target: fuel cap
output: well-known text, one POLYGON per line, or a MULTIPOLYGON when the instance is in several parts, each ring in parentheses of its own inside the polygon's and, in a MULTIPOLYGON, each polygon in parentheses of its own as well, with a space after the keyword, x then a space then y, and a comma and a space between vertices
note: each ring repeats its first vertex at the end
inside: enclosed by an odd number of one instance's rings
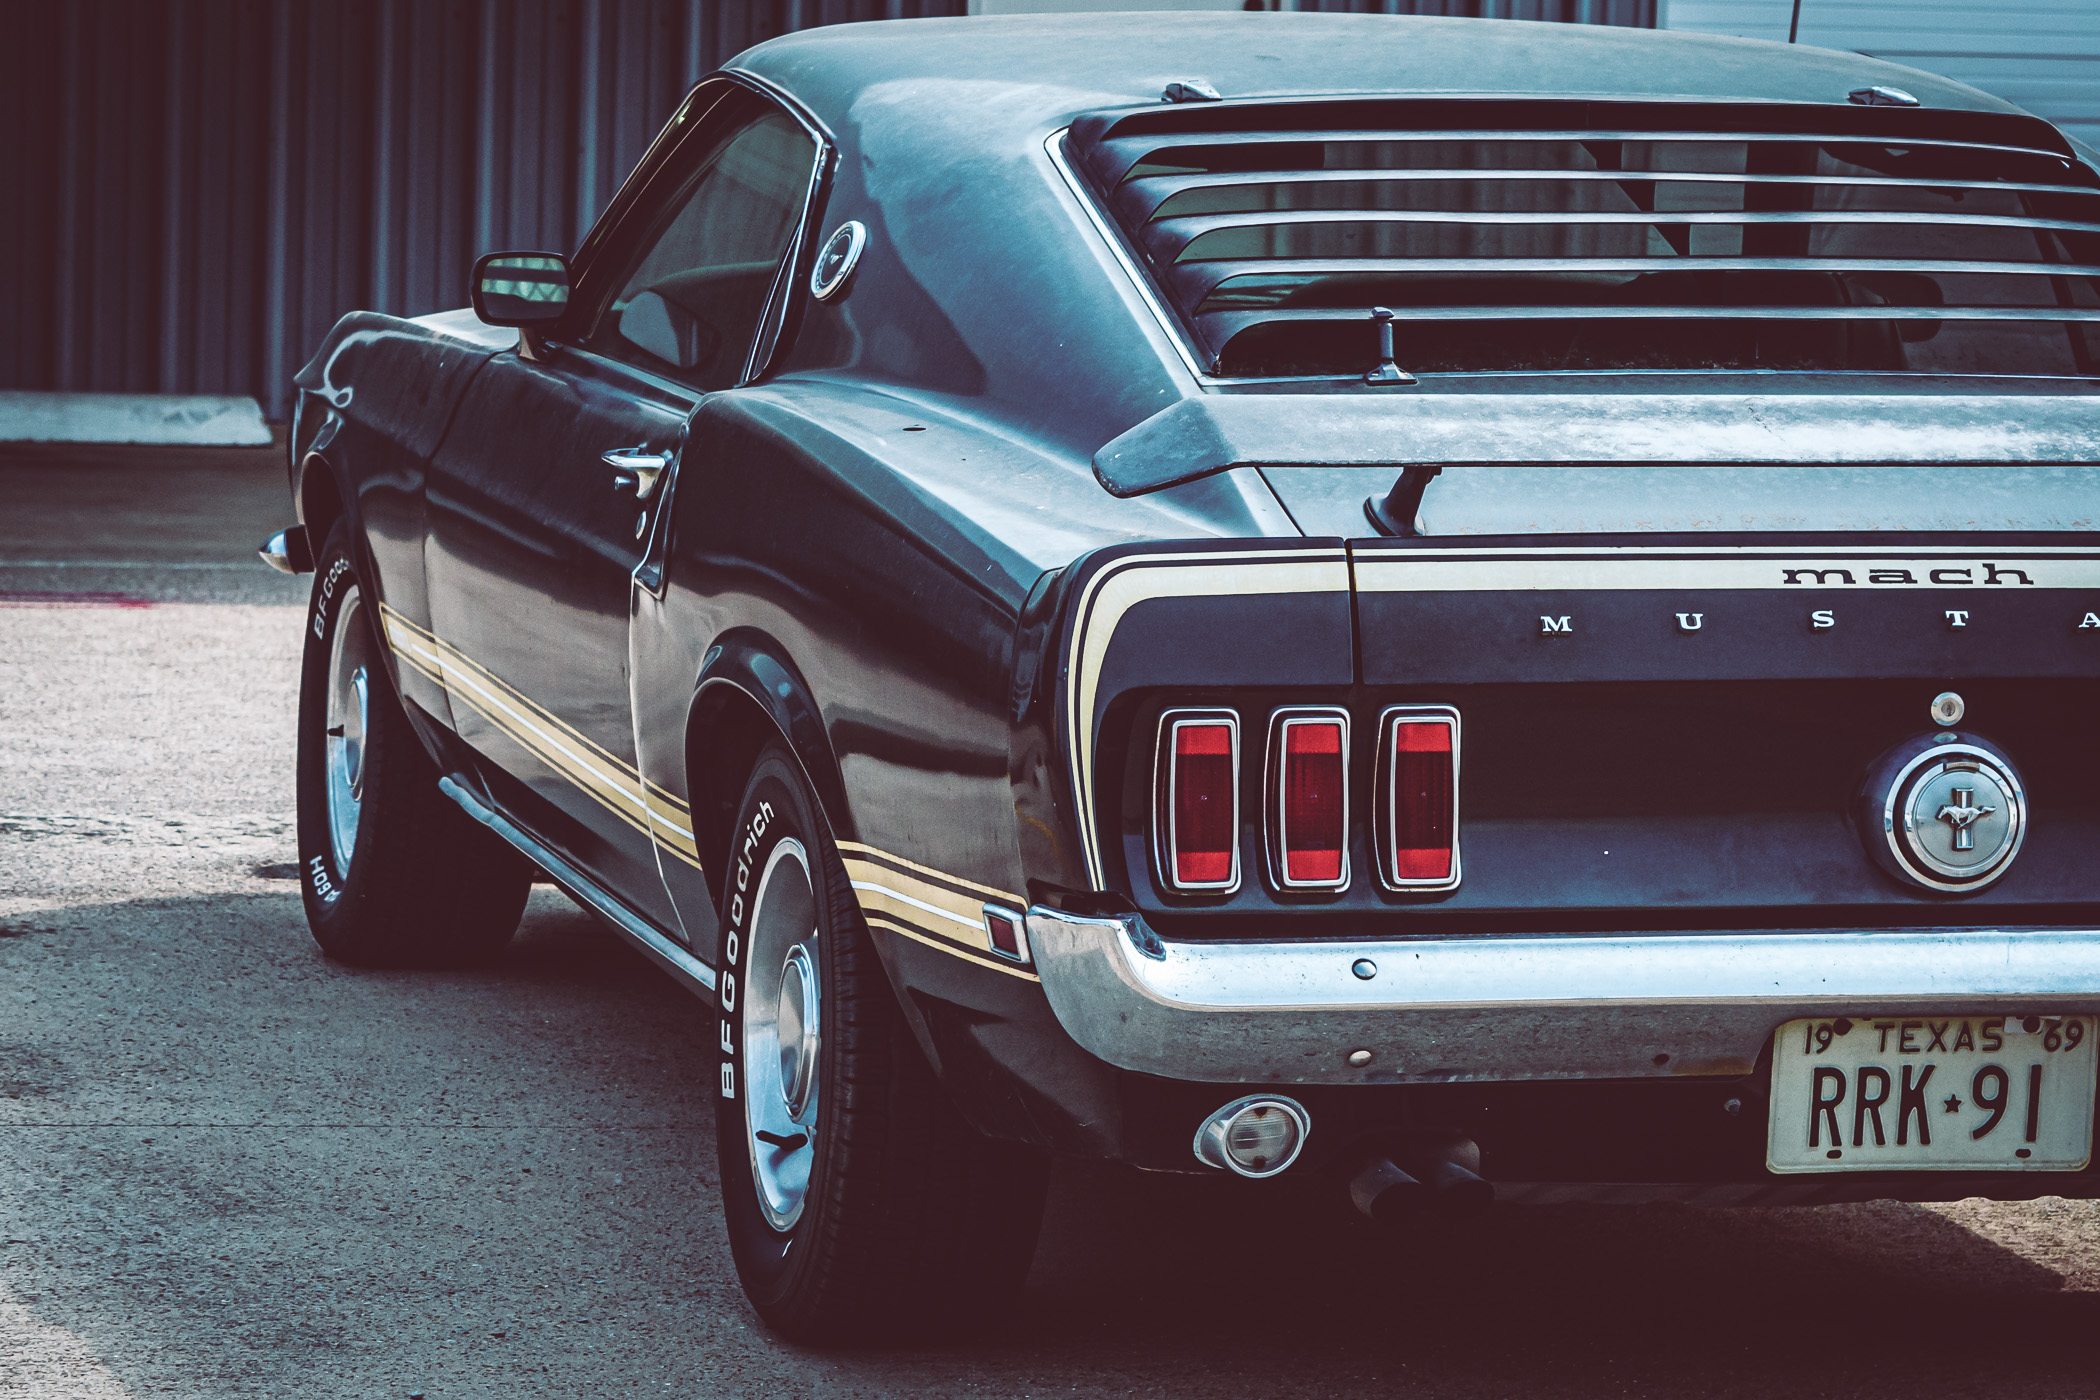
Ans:
POLYGON ((1992 884, 2010 868, 2024 838, 2026 825, 2024 788, 2010 760, 1994 746, 1972 734, 1946 733, 1918 736, 1894 747, 1873 765, 1863 789, 1862 827, 1870 852, 1884 868, 1907 883, 1949 893, 1971 892, 1992 884))

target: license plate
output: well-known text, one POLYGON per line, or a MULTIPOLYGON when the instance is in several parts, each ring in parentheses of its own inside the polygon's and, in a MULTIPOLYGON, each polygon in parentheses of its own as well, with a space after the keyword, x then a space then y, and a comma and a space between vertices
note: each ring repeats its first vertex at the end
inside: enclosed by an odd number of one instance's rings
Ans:
POLYGON ((2096 1082, 2096 1024, 2091 1015, 1858 1017, 1790 1021, 1776 1032, 1772 1073, 1767 1165, 1775 1173, 1893 1170, 2083 1170, 2090 1158, 2096 1082))

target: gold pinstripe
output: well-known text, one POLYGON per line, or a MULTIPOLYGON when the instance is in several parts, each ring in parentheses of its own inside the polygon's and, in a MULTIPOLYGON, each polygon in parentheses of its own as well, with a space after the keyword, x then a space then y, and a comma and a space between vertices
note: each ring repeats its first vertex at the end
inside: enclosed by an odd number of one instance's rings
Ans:
POLYGON ((914 881, 936 893, 940 899, 950 901, 947 906, 958 910, 975 920, 979 915, 979 906, 985 902, 1002 902, 1019 907, 1019 897, 1009 892, 958 877, 861 843, 843 841, 838 843, 839 849, 850 870, 854 863, 869 864, 876 863, 903 868, 896 878, 905 881, 914 881))
POLYGON ((658 785, 644 783, 636 768, 608 751, 447 642, 382 603, 381 613, 390 645, 399 659, 443 686, 450 697, 469 708, 628 825, 689 864, 699 865, 689 806, 658 785))
POLYGON ((998 972, 1028 982, 1039 982, 1040 978, 1030 971, 1003 961, 993 961, 991 955, 980 958, 961 953, 956 946, 930 936, 913 926, 880 914, 867 914, 867 919, 871 927, 880 928, 937 950, 960 958, 975 967, 998 972))
MULTIPOLYGON (((380 609, 388 643, 400 662, 428 678, 635 829, 653 837, 676 856, 697 867, 699 863, 689 805, 655 783, 644 784, 637 770, 516 690, 454 646, 382 603, 380 609)), ((933 869, 858 842, 838 843, 857 900, 870 924, 980 966, 1028 981, 1040 979, 993 954, 981 909, 986 901, 1024 907, 1021 897, 933 869)))
POLYGON ((1092 714, 1103 662, 1120 620, 1140 602, 1167 597, 1349 592, 1348 555, 1340 548, 1329 550, 1247 550, 1139 555, 1116 560, 1090 578, 1075 605, 1076 625, 1067 658, 1067 714, 1077 821, 1089 876, 1096 889, 1106 886, 1094 811, 1092 772, 1092 714))
POLYGON ((1004 961, 993 952, 981 907, 987 902, 1003 903, 1017 910, 1025 907, 1025 900, 1016 895, 942 872, 857 842, 841 841, 838 848, 857 899, 869 923, 988 968, 1030 981, 1040 980, 1034 974, 1004 961))

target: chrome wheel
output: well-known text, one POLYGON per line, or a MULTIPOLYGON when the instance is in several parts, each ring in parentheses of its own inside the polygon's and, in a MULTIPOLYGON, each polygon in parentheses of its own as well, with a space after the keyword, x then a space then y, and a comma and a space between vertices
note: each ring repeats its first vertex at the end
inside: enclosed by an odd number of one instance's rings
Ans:
POLYGON ((801 1216, 815 1154, 814 1133, 820 1090, 819 1061, 821 1010, 816 904, 810 858, 801 842, 784 838, 772 851, 757 886, 750 928, 744 1006, 746 1084, 743 1098, 747 1142, 760 1207, 773 1230, 788 1232, 801 1216))
POLYGON ((329 837, 338 876, 349 870, 356 840, 362 803, 369 713, 368 630, 361 620, 361 592, 353 583, 344 592, 336 616, 329 662, 326 721, 326 791, 329 837))

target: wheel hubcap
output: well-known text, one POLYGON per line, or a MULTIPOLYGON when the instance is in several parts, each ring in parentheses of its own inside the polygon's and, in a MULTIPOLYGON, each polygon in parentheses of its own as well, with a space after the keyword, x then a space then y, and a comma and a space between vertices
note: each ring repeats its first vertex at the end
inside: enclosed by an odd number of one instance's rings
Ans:
POLYGON ((815 1153, 813 1137, 820 1092, 821 996, 814 894, 808 853, 800 842, 785 838, 773 849, 758 884, 750 929, 745 1002, 746 1129, 754 1180, 762 1213, 775 1231, 789 1231, 801 1215, 815 1153))
POLYGON ((369 713, 369 658, 367 653, 366 630, 361 621, 361 592, 354 583, 344 591, 339 607, 331 647, 327 696, 326 767, 327 808, 331 848, 338 875, 347 874, 356 841, 364 782, 369 713))
POLYGON ((789 950, 782 971, 777 1017, 782 1098, 790 1117, 799 1121, 806 1108, 814 1077, 818 1007, 815 969, 807 945, 799 943, 789 950))

